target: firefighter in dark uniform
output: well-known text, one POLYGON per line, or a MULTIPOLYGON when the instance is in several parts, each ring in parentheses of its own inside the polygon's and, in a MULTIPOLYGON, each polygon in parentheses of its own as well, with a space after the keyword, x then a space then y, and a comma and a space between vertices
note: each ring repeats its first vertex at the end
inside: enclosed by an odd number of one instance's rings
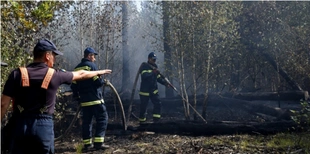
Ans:
MULTIPOLYGON (((96 76, 91 79, 71 83, 71 88, 73 92, 74 97, 78 99, 82 108, 82 136, 84 144, 83 151, 96 150, 105 149, 110 147, 107 145, 103 144, 108 122, 108 116, 106 108, 104 104, 103 95, 103 91, 104 80, 100 76, 96 76), (92 139, 92 120, 94 116, 96 120, 96 128, 93 140, 92 139)), ((93 48, 87 47, 84 51, 84 57, 79 64, 75 67, 75 71, 80 70, 88 70, 90 71, 97 70, 97 67, 94 62, 95 60, 95 56, 97 53, 93 48)))
POLYGON ((147 63, 143 63, 140 70, 141 78, 140 93, 139 91, 140 101, 140 112, 139 119, 140 123, 146 122, 146 112, 149 100, 151 100, 153 104, 153 122, 157 122, 160 120, 161 116, 161 102, 159 98, 158 87, 157 82, 168 87, 170 86, 168 84, 160 74, 160 72, 156 69, 158 68, 156 64, 155 63, 157 58, 155 53, 151 52, 148 56, 148 60, 147 63))
POLYGON ((53 116, 56 98, 56 94, 58 87, 62 84, 70 84, 72 81, 91 78, 98 75, 109 74, 112 70, 87 71, 69 72, 52 69, 57 55, 63 55, 52 42, 46 39, 43 39, 38 41, 33 51, 33 55, 34 57, 33 62, 26 67, 21 67, 12 71, 5 84, 1 99, 1 119, 2 121, 12 100, 14 100, 12 117, 16 118, 12 130, 12 137, 11 154, 28 154, 32 153, 49 154, 54 154, 54 143, 53 116))

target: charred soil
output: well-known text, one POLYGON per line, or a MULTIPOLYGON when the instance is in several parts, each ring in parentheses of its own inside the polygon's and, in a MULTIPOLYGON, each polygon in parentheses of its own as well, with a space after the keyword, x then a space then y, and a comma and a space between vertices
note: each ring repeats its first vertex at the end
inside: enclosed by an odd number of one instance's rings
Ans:
MULTIPOLYGON (((178 100, 174 101, 168 100, 162 100, 163 105, 162 120, 157 123, 152 123, 151 117, 152 109, 152 103, 149 104, 148 115, 149 123, 139 125, 135 115, 138 115, 139 108, 139 104, 135 103, 131 117, 126 131, 122 129, 122 124, 118 109, 113 104, 106 104, 109 111, 109 122, 108 129, 106 133, 105 143, 111 147, 107 150, 84 152, 87 153, 142 153, 174 154, 189 153, 197 153, 201 154, 206 153, 265 153, 306 153, 308 149, 303 149, 298 146, 276 147, 270 146, 275 134, 282 133, 289 133, 296 125, 288 118, 287 111, 291 109, 299 109, 301 105, 296 102, 282 102, 280 109, 278 102, 268 101, 259 101, 247 102, 243 102, 238 104, 224 101, 210 101, 207 107, 206 124, 200 119, 188 121, 184 119, 184 111, 182 101, 178 100), (273 113, 276 109, 277 114, 273 113)), ((82 144, 81 131, 81 122, 79 118, 69 132, 62 140, 55 142, 55 153, 63 153, 68 154, 81 153, 82 144)), ((68 114, 61 122, 55 124, 55 131, 56 137, 69 126, 73 116, 68 114)), ((201 109, 197 106, 200 113, 201 109)))

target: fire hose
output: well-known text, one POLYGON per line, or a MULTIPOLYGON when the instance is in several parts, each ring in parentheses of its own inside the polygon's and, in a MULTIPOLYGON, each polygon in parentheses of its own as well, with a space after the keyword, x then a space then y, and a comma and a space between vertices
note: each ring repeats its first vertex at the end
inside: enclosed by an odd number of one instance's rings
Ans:
MULTIPOLYGON (((127 130, 127 127, 125 114, 122 102, 118 93, 114 86, 110 83, 110 81, 105 79, 105 83, 104 87, 105 86, 111 87, 110 88, 114 93, 117 97, 118 102, 121 110, 122 118, 123 129, 126 130, 127 130)), ((66 136, 73 126, 76 121, 79 114, 81 110, 81 106, 79 104, 75 115, 69 126, 64 132, 63 134, 56 138, 55 137, 55 141, 58 141, 62 139, 66 136)))
MULTIPOLYGON (((132 112, 132 104, 135 92, 137 81, 139 77, 141 67, 144 65, 149 65, 153 70, 158 69, 153 66, 145 62, 143 62, 140 66, 136 75, 135 81, 133 86, 130 102, 128 113, 127 120, 128 123, 130 115, 134 114, 132 112)), ((207 122, 195 108, 181 95, 178 91, 175 86, 173 86, 169 80, 163 75, 159 72, 159 73, 161 76, 168 84, 182 99, 183 101, 187 103, 187 105, 189 105, 194 112, 206 123, 207 123, 207 122)))

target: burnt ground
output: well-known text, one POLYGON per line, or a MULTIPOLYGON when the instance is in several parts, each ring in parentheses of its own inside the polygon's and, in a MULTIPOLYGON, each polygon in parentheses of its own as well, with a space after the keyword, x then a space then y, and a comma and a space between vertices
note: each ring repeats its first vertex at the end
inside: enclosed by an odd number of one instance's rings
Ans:
MULTIPOLYGON (((233 153, 303 153, 306 151, 298 147, 276 148, 269 148, 264 141, 270 140, 274 134, 248 133, 233 132, 227 133, 206 134, 197 132, 195 133, 198 129, 193 127, 200 127, 205 125, 191 125, 191 123, 185 124, 187 128, 186 133, 182 133, 179 129, 183 128, 185 123, 183 106, 181 102, 178 104, 169 103, 163 104, 162 119, 158 124, 147 124, 143 125, 143 129, 139 129, 139 123, 132 115, 126 131, 122 130, 121 121, 118 115, 115 119, 114 106, 108 104, 109 116, 109 124, 105 139, 105 143, 112 147, 106 150, 87 152, 96 154, 103 153, 149 153, 170 154, 197 153, 201 154, 206 153, 216 153, 220 154, 233 153), (262 142, 258 146, 250 141, 244 144, 245 136, 248 138, 256 138, 262 142), (170 127, 164 127, 171 124, 176 131, 171 131, 170 127), (161 127, 154 130, 155 126, 161 127), (179 125, 183 123, 183 126, 179 125), (166 129, 167 131, 162 131, 166 129)), ((265 111, 261 113, 251 110, 247 110, 237 105, 229 104, 229 102, 223 103, 208 103, 206 121, 211 122, 227 121, 226 125, 230 125, 229 122, 235 123, 238 122, 250 124, 251 123, 259 123, 263 124, 267 122, 280 121, 287 121, 277 117, 272 114, 268 115, 265 111)), ((55 142, 55 153, 62 153, 67 154, 80 153, 82 145, 81 132, 81 122, 79 118, 73 127, 63 140, 55 142)), ((281 102, 281 110, 285 110, 292 109, 296 110, 300 108, 300 103, 292 101, 290 102, 281 102)), ((255 101, 250 103, 276 108, 279 106, 278 102, 272 101, 255 101)), ((67 128, 72 117, 68 117, 66 122, 61 124, 61 128, 67 128)), ((60 124, 55 123, 55 135, 59 137, 59 130, 60 124)), ((148 112, 148 119, 151 119, 151 111, 152 105, 150 102, 148 112)), ((134 108, 134 114, 138 116, 138 103, 134 108)), ((218 129, 215 126, 213 132, 218 129)), ((203 122, 198 120, 198 124, 203 122)), ((192 115, 195 112, 191 111, 192 115)))

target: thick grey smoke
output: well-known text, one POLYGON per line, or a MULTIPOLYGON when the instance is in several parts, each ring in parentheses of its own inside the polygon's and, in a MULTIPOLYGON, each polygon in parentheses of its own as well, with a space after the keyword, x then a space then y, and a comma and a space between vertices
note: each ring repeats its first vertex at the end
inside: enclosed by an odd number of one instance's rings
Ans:
MULTIPOLYGON (((146 5, 150 5, 146 2, 135 3, 137 2, 128 2, 128 23, 126 24, 128 31, 127 49, 128 53, 124 58, 129 64, 130 74, 122 74, 122 66, 123 54, 121 30, 122 23, 121 2, 110 2, 105 3, 92 1, 94 2, 85 2, 80 5, 76 4, 74 8, 72 7, 68 13, 62 17, 60 16, 58 20, 62 19, 71 22, 66 22, 63 26, 57 27, 61 41, 56 42, 60 49, 60 50, 64 52, 63 61, 60 67, 71 71, 80 61, 83 56, 83 51, 86 47, 90 46, 99 52, 96 63, 99 68, 109 68, 113 69, 113 74, 108 76, 117 90, 120 90, 122 86, 121 77, 123 75, 129 78, 128 92, 131 92, 138 69, 142 62, 146 62, 148 54, 151 52, 155 52, 158 58, 157 63, 162 73, 165 70, 164 63, 162 35, 163 33, 160 24, 162 23, 161 14, 156 13, 155 10, 147 9, 146 5), (106 60, 106 54, 108 54, 108 59, 110 60, 107 67, 106 60), (61 39, 64 35, 69 36, 65 39, 61 39), (100 15, 100 19, 93 17, 100 15), (111 13, 112 8, 114 8, 115 12, 111 13), (107 27, 112 24, 115 27, 107 27), (145 3, 144 7, 140 4, 145 3)), ((164 95, 164 87, 159 85, 160 94, 162 98, 164 95)), ((138 92, 140 85, 140 79, 136 86, 136 97, 138 97, 138 92)))

